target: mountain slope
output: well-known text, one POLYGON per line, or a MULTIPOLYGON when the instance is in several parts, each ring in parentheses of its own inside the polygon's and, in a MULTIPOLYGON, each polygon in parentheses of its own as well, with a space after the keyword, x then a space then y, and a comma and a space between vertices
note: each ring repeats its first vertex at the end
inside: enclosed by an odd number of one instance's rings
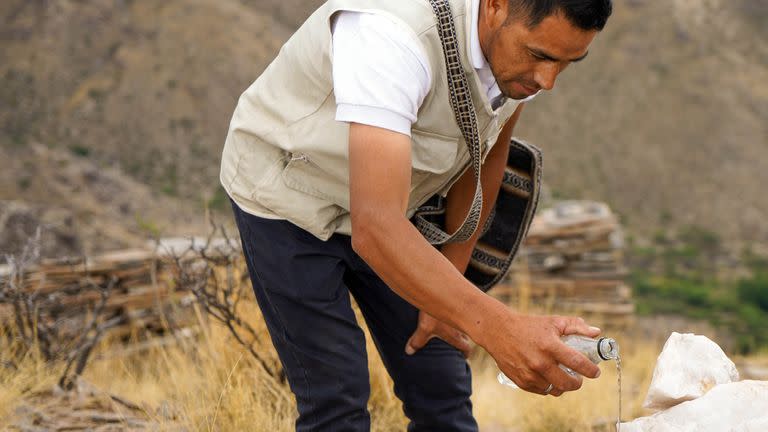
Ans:
MULTIPOLYGON (((593 198, 610 202, 631 226, 646 233, 677 226, 698 225, 721 234, 724 239, 755 240, 768 238, 768 200, 764 199, 763 185, 768 184, 768 80, 768 50, 764 27, 759 30, 749 24, 750 9, 740 9, 735 2, 697 11, 701 16, 691 15, 686 2, 646 2, 617 2, 616 11, 604 33, 598 36, 588 60, 565 71, 553 92, 531 103, 524 115, 517 133, 545 147, 545 178, 560 195, 593 198)), ((762 14, 768 12, 768 2, 763 2, 762 14)))
MULTIPOLYGON (((541 146, 545 153, 545 180, 558 196, 608 201, 637 235, 646 236, 691 225, 704 227, 735 243, 768 241, 768 205, 762 186, 768 183, 768 29, 768 0, 676 0, 668 2, 616 0, 615 15, 595 42, 588 59, 564 72, 552 94, 541 95, 527 107, 516 134, 541 146)), ((231 113, 241 92, 260 74, 289 35, 321 1, 229 0, 149 1, 5 0, 0 7, 0 146, 10 158, 26 158, 25 171, 43 169, 30 149, 32 142, 87 158, 97 166, 114 167, 171 201, 189 205, 186 212, 200 212, 200 202, 226 204, 218 187, 218 161, 231 113)), ((1 198, 44 203, 47 196, 11 181, 3 185, 1 198)))

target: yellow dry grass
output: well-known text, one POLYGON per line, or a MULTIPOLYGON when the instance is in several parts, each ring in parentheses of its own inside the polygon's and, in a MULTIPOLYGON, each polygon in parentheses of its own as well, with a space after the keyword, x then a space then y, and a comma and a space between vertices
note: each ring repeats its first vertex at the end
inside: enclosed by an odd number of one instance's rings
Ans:
MULTIPOLYGON (((292 431, 296 412, 293 396, 282 383, 268 375, 241 345, 235 342, 225 327, 213 323, 202 325, 197 335, 172 345, 160 346, 129 355, 114 356, 116 345, 106 341, 86 370, 84 378, 97 387, 140 405, 157 430, 222 431, 292 431)), ((498 371, 492 359, 480 349, 476 349, 470 359, 474 372, 474 410, 482 431, 568 432, 613 430, 618 408, 616 371, 613 364, 603 363, 602 376, 596 380, 587 380, 581 390, 557 398, 534 395, 500 385, 495 379, 498 371)), ((30 357, 21 362, 18 370, 0 369, 0 430, 13 423, 15 409, 37 392, 49 389, 55 384, 59 365, 46 365, 37 358, 30 357)), ((613 333, 622 347, 623 367, 623 416, 625 420, 648 414, 641 407, 660 346, 613 333)), ((406 420, 403 416, 400 403, 393 394, 391 382, 378 356, 371 354, 369 362, 372 390, 369 406, 372 417, 372 432, 405 431, 406 420)), ((262 351, 267 361, 276 361, 257 308, 251 303, 243 312, 263 333, 262 351)), ((0 343, 0 350, 7 359, 9 347, 0 343)), ((368 353, 375 353, 375 348, 369 338, 368 353)))
MULTIPOLYGON (((212 324, 202 325, 198 335, 179 344, 158 347, 126 356, 110 356, 113 345, 107 342, 86 370, 85 379, 99 388, 139 404, 159 430, 226 431, 292 431, 295 414, 295 401, 285 386, 267 374, 231 336, 223 326, 212 324)), ((501 431, 591 431, 595 425, 615 423, 617 409, 616 373, 612 364, 604 364, 602 376, 597 380, 586 382, 580 391, 557 398, 537 396, 502 386, 496 382, 497 369, 493 360, 478 348, 470 360, 474 370, 474 409, 482 430, 501 431)), ((8 425, 15 408, 31 395, 54 386, 58 370, 29 357, 18 371, 0 370, 0 418, 8 425)), ((642 415, 640 405, 654 365, 657 347, 619 338, 624 348, 624 419, 642 415)), ((399 402, 393 394, 391 382, 378 356, 370 355, 372 391, 369 407, 375 432, 404 431, 406 423, 399 402)), ((245 312, 253 323, 263 326, 255 306, 251 305, 245 312)), ((265 358, 276 361, 270 345, 266 341, 265 358)), ((369 339, 369 353, 376 353, 375 348, 369 339)))
POLYGON ((7 341, 12 340, 11 329, 0 326, 0 430, 5 430, 11 420, 13 411, 23 398, 38 391, 51 388, 56 382, 55 374, 50 365, 45 364, 34 351, 22 355, 17 345, 9 346, 7 341), (18 366, 15 368, 5 365, 12 360, 18 366))

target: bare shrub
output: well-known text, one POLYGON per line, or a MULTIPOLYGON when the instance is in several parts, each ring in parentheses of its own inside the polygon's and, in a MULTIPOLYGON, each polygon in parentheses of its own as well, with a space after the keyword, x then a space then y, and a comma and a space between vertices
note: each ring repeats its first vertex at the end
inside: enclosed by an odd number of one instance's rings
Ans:
POLYGON ((98 284, 88 279, 82 288, 83 292, 94 291, 99 293, 99 301, 89 314, 77 317, 68 315, 58 318, 57 310, 61 310, 58 293, 41 293, 40 288, 43 284, 44 278, 34 283, 29 280, 29 274, 39 262, 41 246, 41 231, 39 227, 18 255, 5 254, 7 272, 0 278, 0 306, 10 306, 13 329, 5 332, 9 347, 15 348, 16 352, 9 358, 2 360, 5 367, 17 369, 17 362, 32 354, 39 354, 44 361, 51 363, 64 360, 65 365, 58 381, 60 387, 67 390, 72 389, 77 379, 83 372, 94 348, 107 330, 123 323, 123 316, 108 317, 105 308, 117 279, 112 277, 104 284, 98 284))
POLYGON ((244 347, 266 373, 284 383, 286 379, 279 363, 263 353, 271 351, 262 339, 263 334, 251 323, 242 318, 241 306, 243 302, 252 292, 247 272, 242 270, 245 266, 238 242, 230 238, 224 226, 211 221, 211 229, 207 237, 200 243, 192 239, 185 247, 159 246, 163 255, 167 256, 173 263, 176 287, 181 290, 189 290, 195 297, 198 303, 208 316, 226 327, 237 342, 244 347))

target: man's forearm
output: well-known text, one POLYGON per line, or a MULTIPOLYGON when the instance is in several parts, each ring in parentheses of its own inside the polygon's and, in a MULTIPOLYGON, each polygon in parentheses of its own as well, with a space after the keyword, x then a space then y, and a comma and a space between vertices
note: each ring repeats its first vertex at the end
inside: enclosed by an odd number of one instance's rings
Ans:
MULTIPOLYGON (((485 224, 496 202, 508 156, 509 148, 508 144, 512 136, 513 130, 522 109, 522 104, 507 123, 499 134, 497 141, 486 158, 481 174, 481 182, 483 193, 483 204, 479 226, 471 238, 464 242, 458 243, 452 243, 442 246, 441 251, 446 258, 461 272, 465 271, 471 258, 471 254, 480 236, 481 231, 485 224)), ((451 188, 447 197, 446 220, 446 232, 454 232, 462 223, 471 203, 474 191, 474 173, 470 167, 451 188)))
MULTIPOLYGON (((481 231, 487 220, 496 201, 503 176, 503 172, 506 165, 508 146, 497 143, 486 159, 481 175, 481 181, 483 193, 483 204, 480 221, 478 228, 472 236, 464 242, 449 243, 441 247, 441 252, 461 273, 465 271, 471 257, 471 253, 479 238, 481 231)), ((447 199, 446 218, 446 232, 454 232, 461 224, 471 203, 474 187, 474 175, 471 168, 456 182, 449 192, 447 199)))
POLYGON ((480 345, 485 346, 484 336, 490 334, 488 327, 502 316, 506 307, 496 300, 480 291, 462 275, 452 263, 436 249, 424 240, 421 234, 404 215, 380 213, 366 216, 368 226, 353 235, 353 246, 358 254, 371 266, 386 284, 407 301, 419 309, 465 333, 480 345))

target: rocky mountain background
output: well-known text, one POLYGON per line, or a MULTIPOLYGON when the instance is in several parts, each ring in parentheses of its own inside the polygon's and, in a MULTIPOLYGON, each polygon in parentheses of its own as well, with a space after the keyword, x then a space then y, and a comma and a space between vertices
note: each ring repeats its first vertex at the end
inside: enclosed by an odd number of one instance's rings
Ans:
MULTIPOLYGON (((0 224, 0 252, 13 252, 36 225, 44 225, 50 238, 48 255, 96 251, 138 244, 153 235, 180 235, 204 232, 210 215, 229 217, 226 198, 218 185, 219 158, 231 113, 241 92, 262 72, 283 43, 321 1, 275 0, 6 0, 0 3, 0 224)), ((566 70, 552 93, 541 95, 527 107, 516 134, 544 148, 546 182, 554 197, 606 201, 621 217, 632 237, 641 241, 694 228, 705 231, 737 249, 768 244, 768 202, 765 192, 768 176, 768 0, 616 0, 614 16, 594 44, 588 60, 566 70)))

